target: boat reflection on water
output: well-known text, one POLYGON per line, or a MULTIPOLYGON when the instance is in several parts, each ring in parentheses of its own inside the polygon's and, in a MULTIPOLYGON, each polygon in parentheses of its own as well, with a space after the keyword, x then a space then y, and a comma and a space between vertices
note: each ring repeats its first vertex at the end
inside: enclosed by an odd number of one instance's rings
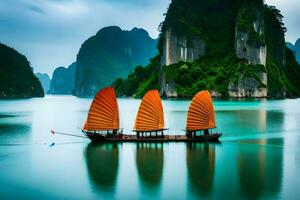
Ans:
MULTIPOLYGON (((284 138, 263 138, 261 139, 253 139, 241 141, 238 150, 238 160, 237 162, 238 166, 238 170, 240 185, 244 196, 252 198, 258 198, 263 195, 270 196, 272 193, 272 198, 276 197, 279 193, 281 189, 282 175, 283 152, 281 148, 284 144, 284 138)), ((280 121, 283 125, 284 115, 282 112, 271 111, 267 112, 262 110, 259 113, 258 117, 252 119, 258 119, 255 121, 260 127, 259 131, 269 132, 271 133, 277 131, 273 129, 282 130, 282 127, 278 126, 274 127, 274 123, 270 123, 276 121, 280 121)))
POLYGON ((274 152, 274 148, 277 146, 283 146, 283 138, 277 138, 273 139, 260 139, 256 141, 250 141, 248 142, 259 144, 259 146, 254 146, 240 145, 238 153, 238 169, 241 189, 242 189, 246 196, 253 198, 257 198, 264 194, 265 195, 271 194, 276 197, 276 195, 280 192, 283 172, 282 173, 283 153, 281 148, 274 152))
POLYGON ((118 145, 113 143, 102 143, 96 144, 91 142, 87 147, 85 153, 87 167, 89 178, 93 186, 95 186, 97 190, 105 191, 110 192, 115 190, 115 186, 118 172, 119 162, 119 154, 118 145))
MULTIPOLYGON (((275 152, 273 148, 277 147, 253 146, 242 145, 239 147, 238 158, 238 169, 240 184, 240 186, 245 196, 252 198, 258 198, 262 195, 266 195, 271 194, 276 197, 276 195, 280 192, 281 188, 282 176, 282 161, 283 163, 282 152, 280 148, 275 152)), ((278 143, 283 143, 283 139, 274 139, 270 140, 262 139, 257 142, 261 145, 273 145, 274 142, 278 143)))
POLYGON ((190 143, 186 145, 186 154, 187 154, 186 158, 188 173, 188 179, 191 187, 191 191, 198 196, 208 196, 212 189, 214 176, 215 166, 215 144, 211 143, 190 143))
POLYGON ((163 145, 162 143, 138 143, 137 145, 136 158, 137 169, 140 181, 144 187, 153 192, 158 190, 158 189, 161 184, 161 182, 163 171, 164 158, 163 145))

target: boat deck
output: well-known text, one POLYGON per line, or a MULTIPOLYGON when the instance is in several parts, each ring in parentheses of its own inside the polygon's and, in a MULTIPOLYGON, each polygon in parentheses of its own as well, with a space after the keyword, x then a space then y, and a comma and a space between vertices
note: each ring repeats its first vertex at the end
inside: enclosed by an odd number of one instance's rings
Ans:
POLYGON ((98 138, 94 136, 88 135, 92 141, 99 142, 161 142, 203 142, 214 141, 218 141, 222 134, 218 133, 219 134, 214 134, 202 136, 198 136, 194 138, 190 138, 184 135, 165 135, 162 137, 153 137, 155 136, 149 137, 138 137, 135 135, 123 135, 118 137, 108 138, 98 138))

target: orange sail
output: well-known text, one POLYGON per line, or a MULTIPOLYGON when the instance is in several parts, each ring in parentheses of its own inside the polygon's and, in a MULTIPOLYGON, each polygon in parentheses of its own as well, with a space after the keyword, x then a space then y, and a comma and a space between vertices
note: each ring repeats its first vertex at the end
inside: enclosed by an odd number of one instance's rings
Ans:
POLYGON ((87 120, 84 126, 83 130, 88 131, 95 131, 114 130, 118 130, 119 128, 119 113, 117 101, 114 89, 110 87, 107 87, 98 92, 94 98, 89 111, 87 120))
POLYGON ((151 131, 164 130, 164 120, 162 103, 159 94, 157 90, 152 90, 147 92, 143 98, 139 108, 135 123, 134 130, 139 132, 140 131, 151 131))
POLYGON ((215 119, 214 108, 212 103, 212 99, 210 93, 207 91, 201 91, 194 96, 190 105, 187 118, 186 129, 189 131, 205 130, 208 129, 215 128, 215 119))

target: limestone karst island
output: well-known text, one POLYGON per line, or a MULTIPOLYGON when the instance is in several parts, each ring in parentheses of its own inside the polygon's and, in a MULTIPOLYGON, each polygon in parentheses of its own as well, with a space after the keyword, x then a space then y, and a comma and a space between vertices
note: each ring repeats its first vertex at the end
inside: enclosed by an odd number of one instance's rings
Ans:
POLYGON ((189 199, 293 199, 300 195, 300 122, 300 2, 296 0, 137 0, 92 1, 78 0, 10 1, 0 0, 0 199, 189 199))

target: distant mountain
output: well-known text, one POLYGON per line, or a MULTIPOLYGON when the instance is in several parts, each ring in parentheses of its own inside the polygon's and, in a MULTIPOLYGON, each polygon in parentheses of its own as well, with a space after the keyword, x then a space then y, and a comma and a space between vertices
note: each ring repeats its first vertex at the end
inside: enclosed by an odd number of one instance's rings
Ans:
POLYGON ((44 93, 41 84, 38 79, 33 73, 32 69, 26 57, 18 52, 12 48, 0 43, 0 98, 20 98, 39 97, 43 97, 44 93))
POLYGON ((54 70, 50 86, 50 90, 49 93, 52 94, 73 94, 74 89, 75 85, 75 79, 76 67, 76 63, 74 62, 67 68, 63 67, 59 67, 54 70))
POLYGON ((149 58, 153 57, 157 52, 156 45, 157 47, 157 40, 151 38, 146 30, 135 28, 129 31, 125 31, 116 26, 110 26, 102 29, 95 35, 86 40, 82 45, 77 56, 77 67, 76 78, 75 95, 81 97, 92 96, 100 89, 111 84, 118 77, 124 78, 138 65, 144 65, 149 62, 149 58))
POLYGON ((300 64, 300 38, 299 38, 294 45, 292 43, 288 42, 287 41, 286 46, 290 49, 295 52, 296 58, 298 63, 300 64))
POLYGON ((49 91, 50 87, 50 83, 51 81, 49 75, 45 73, 44 74, 40 73, 36 73, 35 76, 38 78, 41 83, 45 94, 47 94, 49 91))

